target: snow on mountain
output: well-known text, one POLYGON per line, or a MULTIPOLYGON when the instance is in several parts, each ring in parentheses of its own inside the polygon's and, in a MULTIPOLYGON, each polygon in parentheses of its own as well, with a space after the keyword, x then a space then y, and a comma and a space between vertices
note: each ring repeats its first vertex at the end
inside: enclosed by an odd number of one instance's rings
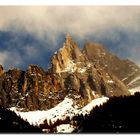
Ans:
POLYGON ((59 70, 58 73, 68 72, 69 73, 74 73, 76 71, 79 73, 84 73, 90 66, 91 68, 91 64, 89 63, 88 62, 87 66, 83 67, 78 67, 79 62, 78 64, 78 62, 76 63, 73 62, 73 60, 67 60, 67 64, 65 68, 63 70, 59 70))
POLYGON ((91 101, 89 104, 82 108, 82 114, 86 114, 90 113, 90 112, 95 106, 99 106, 108 101, 110 99, 107 97, 100 97, 102 98, 97 98, 91 101))
POLYGON ((140 76, 137 77, 131 81, 128 85, 131 85, 138 80, 140 80, 140 76))
POLYGON ((9 109, 12 110, 16 112, 17 114, 18 115, 25 120, 27 119, 27 120, 30 124, 37 125, 42 124, 44 120, 48 119, 48 123, 50 119, 52 123, 56 122, 59 118, 60 119, 62 120, 66 118, 66 116, 73 117, 78 110, 76 110, 73 106, 73 100, 68 98, 65 98, 63 101, 53 108, 49 110, 45 111, 41 111, 39 110, 35 111, 23 112, 17 111, 17 109, 12 107, 12 108, 9 109))
POLYGON ((132 96, 133 95, 136 93, 134 92, 140 92, 140 86, 130 89, 129 90, 132 96))
POLYGON ((114 81, 112 80, 108 80, 107 83, 114 83, 114 81))
POLYGON ((67 63, 67 65, 65 69, 60 72, 68 72, 72 73, 76 71, 76 65, 72 60, 68 60, 67 63))
POLYGON ((127 89, 130 91, 131 95, 134 95, 134 93, 140 91, 139 80, 140 82, 140 76, 136 76, 138 77, 135 77, 132 81, 128 83, 129 88, 127 89))
POLYGON ((72 125, 68 124, 64 124, 60 125, 56 127, 57 131, 57 132, 62 133, 70 133, 76 128, 72 125))
MULTIPOLYGON (((63 101, 53 108, 49 110, 45 111, 39 111, 41 110, 25 112, 21 112, 18 108, 14 107, 10 108, 10 110, 14 111, 16 114, 25 120, 26 120, 31 124, 38 126, 44 122, 44 120, 47 120, 47 122, 52 121, 50 122, 55 123, 58 119, 61 120, 65 120, 66 117, 70 117, 71 120, 75 115, 82 114, 84 115, 89 113, 95 106, 99 106, 106 102, 110 98, 105 97, 101 97, 93 100, 87 105, 84 108, 80 109, 79 110, 77 106, 74 106, 74 102, 73 99, 66 97, 63 101)), ((69 132, 70 130, 72 131, 74 129, 73 126, 68 125, 68 124, 62 125, 57 127, 58 132, 69 132)))

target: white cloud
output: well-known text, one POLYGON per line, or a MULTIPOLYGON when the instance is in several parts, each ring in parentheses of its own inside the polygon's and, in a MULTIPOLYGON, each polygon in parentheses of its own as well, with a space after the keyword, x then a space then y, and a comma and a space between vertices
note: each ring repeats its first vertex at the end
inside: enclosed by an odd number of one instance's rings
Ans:
POLYGON ((139 15, 140 13, 140 7, 136 6, 129 7, 129 6, 116 7, 110 6, 112 7, 102 6, 49 6, 47 7, 43 6, 39 6, 33 7, 29 6, 23 7, 25 6, 9 7, 5 6, 7 7, 0 7, 0 29, 5 29, 5 31, 12 22, 21 25, 31 32, 36 32, 38 36, 39 35, 43 33, 47 32, 51 33, 52 36, 54 36, 59 32, 71 32, 76 35, 81 36, 85 36, 92 31, 93 33, 97 33, 102 31, 103 30, 107 30, 108 28, 117 27, 122 28, 126 30, 140 31, 139 27, 140 21, 139 15))
POLYGON ((4 68, 6 69, 14 66, 17 67, 22 63, 22 59, 20 55, 18 53, 14 52, 13 52, 3 51, 5 52, 0 52, 0 64, 3 65, 4 68))
MULTIPOLYGON (((140 21, 140 6, 0 6, 0 30, 22 30, 22 28, 43 40, 46 34, 49 34, 49 40, 56 45, 57 43, 57 33, 65 33, 69 32, 74 35, 81 39, 88 39, 88 34, 95 36, 100 39, 107 39, 113 42, 119 42, 121 39, 121 45, 127 47, 126 51, 130 51, 130 57, 138 63, 140 59, 139 56, 138 51, 136 51, 136 55, 131 51, 129 43, 123 41, 120 36, 119 31, 126 32, 128 36, 133 33, 140 34, 140 27, 139 29, 140 21)), ((0 53, 1 58, 0 59, 0 63, 4 64, 6 63, 10 64, 14 61, 14 57, 10 58, 11 60, 8 59, 10 53, 0 53)), ((29 56, 33 56, 37 52, 32 46, 28 47, 26 52, 29 56), (31 53, 32 49, 34 51, 31 53)), ((21 56, 16 52, 13 56, 18 59, 14 62, 18 65, 22 60, 21 56)), ((133 43, 133 50, 138 47, 139 38, 135 39, 132 39, 133 43)), ((11 51, 10 55, 13 53, 11 51)), ((53 48, 53 44, 51 47, 53 48)), ((60 47, 62 46, 57 46, 60 47)))
POLYGON ((3 65, 4 65, 7 58, 7 54, 5 53, 1 53, 0 51, 0 64, 3 65))

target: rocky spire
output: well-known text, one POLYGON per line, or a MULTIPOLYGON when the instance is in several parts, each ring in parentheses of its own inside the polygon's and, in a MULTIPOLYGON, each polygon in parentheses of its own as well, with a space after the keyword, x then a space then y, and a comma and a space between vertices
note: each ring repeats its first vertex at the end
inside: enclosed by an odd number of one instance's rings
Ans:
POLYGON ((78 61, 80 61, 80 60, 82 56, 82 54, 76 43, 75 43, 70 35, 71 34, 66 34, 65 41, 62 48, 60 48, 58 52, 53 56, 51 60, 52 64, 52 68, 54 73, 59 73, 65 71, 67 71, 67 69, 71 68, 69 67, 73 68, 75 64, 74 63, 78 61))
POLYGON ((72 38, 69 33, 67 33, 65 38, 66 40, 66 44, 70 44, 72 42, 72 38))
POLYGON ((63 48, 60 48, 61 51, 64 47, 65 50, 65 47, 71 49, 69 48, 73 49, 73 48, 76 44, 73 40, 70 34, 68 32, 65 37, 65 42, 63 44, 63 48))

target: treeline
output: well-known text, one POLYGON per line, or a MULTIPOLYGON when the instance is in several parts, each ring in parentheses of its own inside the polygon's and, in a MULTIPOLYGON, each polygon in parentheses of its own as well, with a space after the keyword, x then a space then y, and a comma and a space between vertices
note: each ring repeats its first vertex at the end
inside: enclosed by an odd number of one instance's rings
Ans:
POLYGON ((13 112, 9 110, 3 109, 5 108, 0 107, 0 133, 40 133, 42 132, 40 128, 30 125, 27 121, 25 121, 18 116, 13 112))
POLYGON ((99 107, 95 107, 91 112, 90 115, 86 115, 86 116, 81 115, 74 117, 74 121, 75 119, 77 121, 79 126, 77 130, 74 132, 85 133, 140 133, 140 92, 136 92, 135 95, 131 96, 112 97, 110 98, 108 102, 99 107))

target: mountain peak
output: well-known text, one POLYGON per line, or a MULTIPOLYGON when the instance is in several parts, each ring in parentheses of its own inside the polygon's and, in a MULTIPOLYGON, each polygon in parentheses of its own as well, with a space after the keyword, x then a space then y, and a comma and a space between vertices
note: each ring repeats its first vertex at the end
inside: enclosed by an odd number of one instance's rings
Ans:
POLYGON ((66 49, 68 51, 72 51, 76 49, 79 49, 76 43, 73 39, 69 33, 67 33, 65 37, 65 43, 64 41, 63 46, 64 47, 60 48, 60 52, 61 51, 66 49))
POLYGON ((66 71, 68 68, 69 70, 69 66, 71 66, 70 68, 75 68, 74 67, 75 65, 74 63, 78 61, 80 61, 83 56, 82 53, 78 47, 76 43, 77 42, 74 42, 71 36, 69 35, 71 34, 67 34, 66 37, 66 39, 64 43, 62 48, 60 48, 58 52, 54 54, 51 60, 52 68, 54 73, 59 73, 63 71, 66 71))
POLYGON ((67 33, 65 38, 66 42, 65 40, 66 44, 70 44, 72 42, 72 38, 70 34, 68 33, 67 33))
MULTIPOLYGON (((77 106, 81 108, 86 105, 94 99, 103 96, 111 97, 110 96, 130 95, 127 88, 123 83, 123 82, 118 79, 115 72, 121 72, 126 73, 126 69, 128 65, 122 64, 117 59, 105 52, 103 48, 99 45, 93 43, 89 43, 86 47, 86 52, 80 50, 75 42, 69 34, 67 34, 65 39, 66 39, 64 43, 57 53, 52 56, 51 63, 51 68, 46 72, 40 67, 36 65, 30 64, 26 71, 12 69, 7 72, 3 72, 3 68, 4 67, 0 66, 0 84, 1 94, 0 105, 4 107, 11 107, 13 106, 23 108, 23 110, 35 110, 42 109, 44 110, 49 109, 55 106, 62 101, 65 97, 72 98, 77 106), (118 68, 123 65, 119 71, 113 71, 112 69, 118 68)), ((127 76, 129 76, 134 71, 130 71, 127 76)), ((134 79, 130 84, 138 79, 134 79)), ((124 76, 125 80, 127 75, 124 76)))

